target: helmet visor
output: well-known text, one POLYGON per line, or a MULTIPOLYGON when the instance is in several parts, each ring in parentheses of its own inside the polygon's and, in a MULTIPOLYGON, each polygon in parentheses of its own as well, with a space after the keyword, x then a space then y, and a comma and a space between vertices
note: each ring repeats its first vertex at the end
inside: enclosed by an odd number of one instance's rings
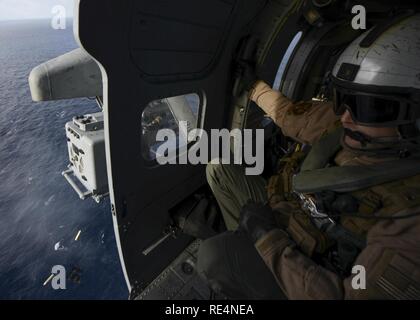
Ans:
POLYGON ((344 89, 334 88, 334 95, 333 99, 334 105, 334 110, 337 115, 341 115, 347 110, 349 111, 354 122, 361 125, 370 126, 381 126, 385 127, 390 126, 396 126, 407 123, 412 122, 409 112, 411 101, 402 97, 387 95, 370 94, 355 92, 344 89))

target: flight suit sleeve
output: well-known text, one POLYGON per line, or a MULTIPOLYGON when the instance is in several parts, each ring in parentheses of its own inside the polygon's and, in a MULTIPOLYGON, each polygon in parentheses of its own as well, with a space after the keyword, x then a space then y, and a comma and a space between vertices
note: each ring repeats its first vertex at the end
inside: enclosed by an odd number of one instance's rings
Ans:
POLYGON ((420 300, 420 217, 416 222, 411 219, 379 222, 368 232, 367 246, 359 255, 353 266, 353 274, 347 278, 343 279, 337 274, 324 268, 302 253, 289 237, 285 231, 279 230, 274 230, 258 241, 256 247, 259 253, 273 274, 282 289, 289 299, 389 299, 420 300))
POLYGON ((260 80, 255 83, 250 94, 250 99, 256 103, 282 130, 283 134, 299 142, 307 144, 313 144, 339 119, 334 112, 331 103, 321 102, 302 102, 294 103, 278 91, 274 90, 267 84, 260 80))

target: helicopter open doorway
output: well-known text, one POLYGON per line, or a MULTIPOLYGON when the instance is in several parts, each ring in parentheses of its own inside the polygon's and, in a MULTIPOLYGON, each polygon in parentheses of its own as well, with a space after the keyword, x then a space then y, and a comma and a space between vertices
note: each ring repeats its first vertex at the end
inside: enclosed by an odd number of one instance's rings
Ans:
MULTIPOLYGON (((177 128, 177 122, 189 117, 193 127, 206 130, 216 128, 262 128, 266 130, 269 170, 288 142, 246 95, 236 90, 241 80, 235 61, 239 59, 255 59, 265 81, 276 85, 283 94, 293 100, 329 99, 328 74, 343 48, 362 32, 351 28, 351 2, 325 1, 320 9, 315 4, 320 1, 237 1, 233 0, 205 1, 127 1, 120 3, 109 0, 78 0, 74 33, 84 51, 96 61, 101 78, 101 92, 92 95, 101 95, 104 123, 105 159, 112 212, 121 263, 132 298, 144 296, 153 285, 164 279, 163 275, 176 271, 179 265, 188 272, 193 264, 198 243, 192 232, 181 232, 180 221, 193 208, 204 207, 202 195, 206 196, 205 166, 161 166, 157 164, 153 136, 157 128, 177 128), (181 97, 185 102, 184 114, 179 117, 169 110, 168 100, 181 97), (318 19, 312 19, 314 12, 318 14, 318 19)), ((394 7, 389 1, 359 1, 373 14, 368 19, 370 27, 387 18, 394 7)), ((168 283, 165 292, 176 287, 168 283)), ((182 294, 180 288, 172 297, 182 294)), ((211 230, 206 229, 206 236, 211 236, 211 230)), ((199 295, 204 298, 208 294, 204 291, 199 295)))

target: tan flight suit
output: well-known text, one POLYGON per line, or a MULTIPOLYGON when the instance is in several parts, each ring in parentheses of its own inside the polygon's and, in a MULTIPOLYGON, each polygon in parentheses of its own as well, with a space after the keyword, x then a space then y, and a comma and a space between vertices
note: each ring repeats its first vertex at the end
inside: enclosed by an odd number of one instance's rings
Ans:
MULTIPOLYGON (((363 219, 342 215, 338 223, 351 233, 365 241, 350 260, 349 269, 354 266, 364 266, 366 278, 366 289, 353 288, 352 283, 363 284, 349 272, 340 272, 325 263, 319 263, 319 258, 329 254, 332 242, 327 235, 314 225, 295 198, 291 197, 292 189, 291 178, 295 170, 301 168, 296 160, 307 156, 301 152, 295 152, 284 160, 278 175, 273 176, 268 183, 261 177, 245 176, 242 166, 226 165, 209 165, 207 169, 208 182, 221 208, 229 232, 210 239, 203 243, 199 256, 199 271, 217 288, 232 296, 249 299, 279 298, 280 294, 271 284, 276 282, 288 299, 420 299, 420 216, 397 220, 363 219), (237 227, 241 208, 249 199, 259 203, 269 200, 281 228, 269 232, 255 244, 256 250, 240 234, 233 232, 237 227), (271 272, 264 272, 264 264, 271 272)), ((334 113, 330 103, 318 102, 293 103, 279 92, 273 90, 264 82, 258 81, 249 96, 281 129, 284 135, 304 144, 317 146, 319 141, 341 126, 339 119, 334 113)), ((351 193, 360 203, 358 213, 385 217, 420 212, 420 175, 379 185, 351 193)), ((336 166, 365 166, 389 160, 383 158, 360 156, 341 146, 339 142, 332 146, 338 150, 333 157, 336 166)), ((357 274, 363 278, 363 269, 358 269, 357 274)))
MULTIPOLYGON (((289 299, 383 299, 387 298, 402 299, 420 299, 420 216, 398 220, 368 220, 349 218, 341 218, 341 224, 351 231, 364 235, 368 243, 353 265, 363 266, 366 271, 366 290, 353 290, 351 276, 345 279, 314 262, 310 257, 319 245, 319 238, 311 245, 307 245, 317 237, 309 232, 305 233, 305 225, 298 221, 288 222, 287 233, 279 229, 272 231, 257 242, 256 247, 260 255, 273 274, 283 291, 289 299)), ((264 82, 258 81, 249 97, 266 112, 281 129, 284 135, 306 144, 314 144, 331 128, 335 126, 338 119, 329 103, 293 103, 279 92, 273 90, 264 82)), ((367 191, 380 197, 385 207, 375 214, 390 216, 396 214, 420 212, 420 178, 416 176, 406 180, 374 187, 367 191)), ((337 166, 373 164, 379 160, 365 156, 360 157, 343 148, 334 159, 337 166)), ((277 202, 271 204, 274 207, 286 213, 291 204, 280 196, 277 202)))

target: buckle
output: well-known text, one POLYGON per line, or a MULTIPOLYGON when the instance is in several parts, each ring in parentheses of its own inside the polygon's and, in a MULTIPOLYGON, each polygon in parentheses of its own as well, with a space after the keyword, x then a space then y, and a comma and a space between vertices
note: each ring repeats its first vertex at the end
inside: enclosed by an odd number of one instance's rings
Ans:
POLYGON ((323 231, 327 231, 336 225, 335 221, 329 217, 328 213, 323 212, 318 209, 315 199, 312 195, 300 193, 296 193, 300 200, 301 208, 309 214, 313 222, 319 229, 323 231))

